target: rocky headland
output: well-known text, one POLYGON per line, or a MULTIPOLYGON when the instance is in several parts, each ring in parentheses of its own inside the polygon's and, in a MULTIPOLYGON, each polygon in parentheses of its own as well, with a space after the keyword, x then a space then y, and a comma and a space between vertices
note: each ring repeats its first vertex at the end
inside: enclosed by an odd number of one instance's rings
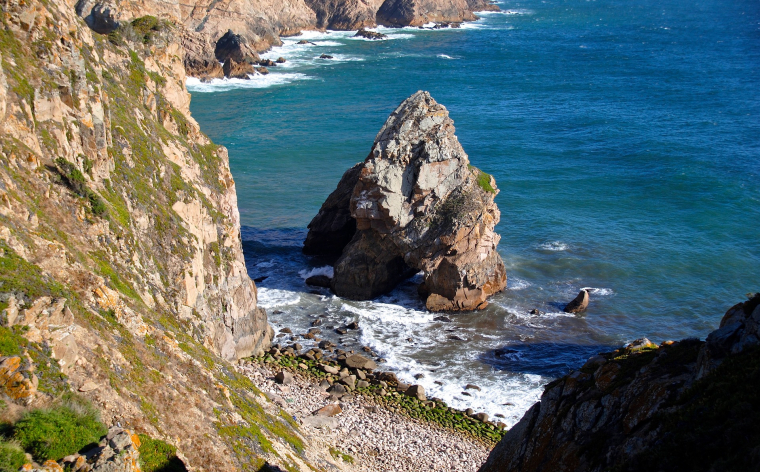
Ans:
POLYGON ((390 116, 378 134, 367 159, 347 171, 310 224, 303 251, 308 254, 341 254, 335 264, 331 287, 338 296, 358 300, 368 300, 391 290, 402 280, 422 270, 424 277, 419 291, 431 311, 456 311, 481 309, 487 305, 487 297, 505 288, 506 274, 503 263, 496 249, 499 239, 494 229, 501 215, 493 199, 498 191, 493 177, 470 165, 468 157, 457 140, 453 123, 445 107, 439 104, 426 92, 419 91, 403 102, 390 116))
POLYGON ((667 341, 657 346, 644 338, 618 350, 593 357, 578 370, 549 384, 540 399, 505 436, 492 452, 479 472, 523 472, 564 470, 587 471, 688 470, 692 471, 741 470, 756 470, 760 464, 757 447, 760 436, 760 395, 757 388, 760 383, 760 294, 752 294, 750 299, 729 309, 720 322, 720 327, 708 335, 706 340, 688 339, 679 342, 667 341))

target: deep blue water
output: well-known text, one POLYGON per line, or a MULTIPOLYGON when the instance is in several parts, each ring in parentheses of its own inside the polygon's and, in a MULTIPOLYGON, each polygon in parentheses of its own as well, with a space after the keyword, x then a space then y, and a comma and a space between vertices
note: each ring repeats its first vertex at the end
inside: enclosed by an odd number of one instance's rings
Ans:
POLYGON ((238 193, 247 261, 252 276, 270 276, 258 286, 274 326, 307 327, 312 315, 321 314, 336 322, 357 318, 366 329, 343 344, 369 344, 405 375, 425 372, 424 385, 455 404, 473 404, 491 413, 504 412, 513 422, 539 394, 541 385, 599 351, 645 335, 654 341, 707 335, 728 307, 742 300, 746 292, 760 290, 760 3, 753 1, 534 1, 500 3, 507 14, 485 14, 482 20, 458 30, 392 30, 390 40, 377 42, 352 39, 349 33, 305 34, 318 46, 297 46, 292 38, 268 57, 284 56, 289 62, 247 82, 190 83, 193 115, 213 140, 228 147, 238 193), (307 224, 348 167, 367 156, 375 136, 390 112, 405 98, 422 88, 450 110, 459 139, 473 164, 494 175, 501 191, 496 199, 502 214, 500 251, 508 267, 509 287, 482 313, 456 316, 451 326, 435 323, 414 298, 412 284, 375 303, 350 303, 309 292, 298 272, 325 264, 302 256, 298 250, 307 224), (595 287, 587 314, 569 317, 558 313, 581 287, 595 287), (463 398, 457 379, 473 378, 488 386, 480 398, 463 398), (527 314, 534 307, 550 313, 539 317, 527 314), (456 329, 468 342, 448 339, 456 329), (437 377, 448 382, 444 389, 432 384, 437 377), (332 60, 315 59, 324 52, 336 57, 332 60))

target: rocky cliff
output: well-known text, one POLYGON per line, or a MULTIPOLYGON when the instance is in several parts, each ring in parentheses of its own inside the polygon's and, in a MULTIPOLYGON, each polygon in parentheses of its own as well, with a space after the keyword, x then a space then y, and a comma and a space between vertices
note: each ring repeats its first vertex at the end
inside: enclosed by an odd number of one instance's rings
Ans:
POLYGON ((760 413, 760 294, 753 294, 748 301, 735 305, 725 314, 718 329, 709 334, 705 342, 693 339, 654 345, 643 339, 625 348, 593 357, 579 370, 548 385, 541 398, 507 434, 491 453, 481 472, 677 470, 702 471, 751 471, 759 468, 760 413))
POLYGON ((37 408, 73 389, 94 402, 108 425, 119 425, 171 441, 190 468, 210 470, 258 470, 265 462, 307 470, 314 456, 291 421, 228 362, 260 353, 269 347, 271 334, 264 311, 257 307, 256 287, 247 275, 242 254, 235 185, 229 170, 226 148, 216 146, 199 129, 189 112, 189 94, 185 91, 181 24, 143 16, 106 36, 93 32, 67 1, 3 1, 3 24, 0 30, 0 262, 0 355, 15 356, 19 364, 11 371, 16 399, 5 394, 5 400, 37 408))
POLYGON ((493 231, 501 216, 493 200, 497 192, 494 178, 469 165, 469 160, 454 134, 454 127, 446 109, 425 92, 419 91, 403 102, 390 116, 378 134, 367 160, 347 172, 310 224, 304 251, 308 254, 341 254, 336 263, 332 287, 339 296, 355 299, 369 299, 391 290, 401 280, 421 270, 425 275, 420 290, 430 310, 473 310, 486 306, 486 297, 506 287, 506 275, 503 263, 496 249, 500 237, 493 231))

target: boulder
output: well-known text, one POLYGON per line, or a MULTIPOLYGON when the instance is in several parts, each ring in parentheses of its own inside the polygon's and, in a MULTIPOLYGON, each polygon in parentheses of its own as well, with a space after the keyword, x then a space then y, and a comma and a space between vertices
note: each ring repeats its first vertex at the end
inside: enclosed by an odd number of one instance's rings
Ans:
POLYGON ((264 59, 258 61, 258 65, 269 67, 275 67, 276 65, 275 61, 273 61, 270 59, 264 59))
POLYGON ((379 40, 386 39, 387 35, 378 32, 370 31, 362 28, 357 31, 357 33, 353 36, 358 37, 362 37, 368 39, 375 40, 379 40))
POLYGON ((326 54, 322 54, 318 57, 321 59, 333 59, 333 56, 326 54))
POLYGON ((421 401, 425 401, 427 400, 424 389, 421 385, 411 385, 405 392, 406 395, 411 397, 416 398, 421 401))
POLYGON ((573 300, 563 309, 567 313, 577 313, 585 311, 588 306, 589 302, 589 294, 587 290, 581 289, 579 293, 574 300, 573 300))
POLYGON ((372 371, 378 367, 374 361, 359 354, 353 354, 345 359, 344 363, 348 368, 361 369, 372 371))
POLYGON ((471 416, 474 418, 482 422, 487 422, 489 417, 488 414, 481 412, 473 415, 471 416))
POLYGON ((281 371, 275 375, 275 380, 278 384, 287 385, 293 383, 293 378, 292 374, 284 370, 281 371))
POLYGON ((266 75, 269 74, 269 70, 265 67, 255 67, 255 71, 260 74, 262 75, 266 75))
POLYGON ((325 275, 315 275, 307 278, 304 282, 308 285, 330 288, 332 279, 325 275))
POLYGON ((356 300, 370 299, 392 290, 399 282, 420 271, 425 275, 418 292, 425 298, 428 309, 436 311, 474 310, 486 307, 486 297, 506 288, 506 271, 496 248, 500 237, 493 231, 501 216, 494 200, 497 191, 492 177, 469 165, 469 160, 454 134, 454 127, 446 109, 425 92, 419 91, 403 102, 390 116, 376 138, 372 150, 365 161, 349 170, 310 224, 304 251, 311 254, 342 253, 334 266, 332 289, 339 296, 356 300), (335 235, 337 227, 344 242, 355 227, 350 239, 342 249, 335 235))
POLYGON ((343 395, 347 393, 348 391, 345 385, 338 383, 334 383, 331 387, 327 389, 327 392, 336 395, 343 395))
POLYGON ((337 415, 342 412, 340 405, 336 404, 329 404, 311 413, 316 416, 323 416, 332 417, 337 415))
POLYGON ((37 391, 35 377, 19 356, 10 356, 6 357, 0 357, 0 393, 12 401, 22 404, 29 404, 33 401, 37 391))
POLYGON ((280 57, 275 61, 277 64, 281 64, 286 62, 286 59, 284 57, 280 57))
POLYGON ((255 71, 253 65, 243 62, 237 62, 230 58, 224 64, 222 68, 225 77, 230 78, 245 79, 249 79, 249 76, 255 74, 255 71))

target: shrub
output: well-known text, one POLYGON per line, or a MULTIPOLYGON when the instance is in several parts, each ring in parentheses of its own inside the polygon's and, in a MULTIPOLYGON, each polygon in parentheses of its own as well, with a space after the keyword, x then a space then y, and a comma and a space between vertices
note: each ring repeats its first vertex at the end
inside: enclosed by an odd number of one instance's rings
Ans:
POLYGON ((87 190, 88 190, 84 176, 80 170, 71 162, 61 157, 58 157, 55 162, 58 167, 59 172, 72 191, 81 197, 87 196, 87 190))
POLYGON ((86 399, 70 395, 65 397, 58 405, 51 408, 30 411, 19 420, 14 427, 14 437, 25 450, 30 453, 39 463, 49 459, 57 461, 68 455, 76 453, 86 446, 98 442, 101 437, 106 434, 107 429, 100 419, 99 413, 86 399))
POLYGON ((187 472, 185 465, 176 455, 176 447, 158 439, 154 439, 144 434, 139 434, 140 444, 139 450, 140 454, 141 470, 144 472, 187 472))
POLYGON ((26 462, 26 457, 24 452, 18 444, 12 441, 0 440, 0 472, 17 472, 26 462))

